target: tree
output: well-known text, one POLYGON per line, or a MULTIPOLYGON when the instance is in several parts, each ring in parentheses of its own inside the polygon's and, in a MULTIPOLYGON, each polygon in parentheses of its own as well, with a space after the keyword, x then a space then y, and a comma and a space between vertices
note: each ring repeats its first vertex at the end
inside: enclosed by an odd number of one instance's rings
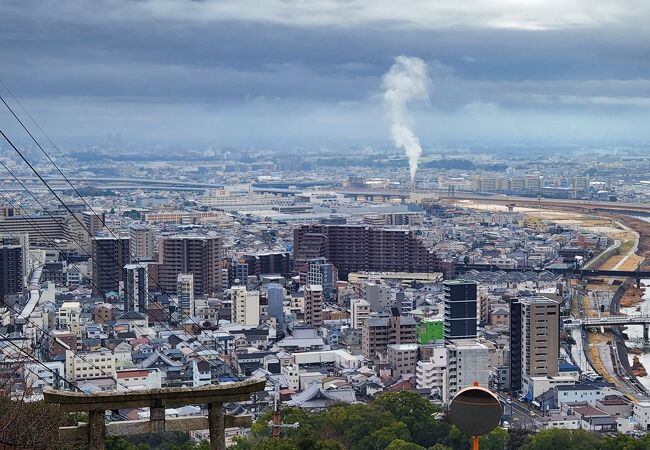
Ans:
POLYGON ((400 439, 396 439, 389 444, 386 450, 427 450, 421 446, 414 443, 407 442, 400 439))
POLYGON ((595 434, 580 430, 554 429, 547 429, 531 436, 527 444, 521 447, 524 450, 555 450, 559 449, 574 450, 592 450, 600 447, 601 440, 595 434))
POLYGON ((461 432, 454 424, 450 430, 449 434, 447 435, 442 443, 443 444, 456 450, 468 450, 470 447, 470 437, 461 432))
POLYGON ((504 429, 500 427, 497 427, 488 434, 480 438, 480 448, 483 450, 502 450, 504 449, 509 437, 508 432, 504 429))
POLYGON ((428 450, 453 450, 452 448, 447 446, 440 443, 438 443, 430 447, 429 448, 428 450))
POLYGON ((448 435, 451 427, 448 422, 435 419, 436 414, 440 412, 439 408, 433 405, 426 399, 418 394, 410 392, 399 392, 397 393, 386 393, 381 395, 373 404, 378 409, 389 412, 395 419, 406 423, 414 442, 422 446, 427 447, 438 443, 448 435))
POLYGON ((391 424, 371 433, 365 437, 359 442, 350 447, 354 450, 383 450, 391 443, 396 440, 402 440, 406 442, 410 441, 411 437, 407 427, 403 422, 397 422, 391 424))
POLYGON ((529 436, 531 433, 530 431, 522 428, 517 427, 515 428, 510 428, 508 431, 508 437, 507 448, 511 450, 517 450, 521 448, 528 440, 529 436))
POLYGON ((650 437, 647 435, 640 439, 636 439, 630 436, 621 434, 617 434, 617 435, 603 439, 603 440, 597 450, 645 450, 650 448, 650 437))
POLYGON ((397 422, 393 416, 386 412, 381 411, 371 405, 359 404, 345 406, 334 406, 318 416, 318 431, 317 435, 320 437, 335 439, 343 443, 346 448, 354 449, 365 448, 359 446, 362 440, 368 440, 370 435, 397 422))

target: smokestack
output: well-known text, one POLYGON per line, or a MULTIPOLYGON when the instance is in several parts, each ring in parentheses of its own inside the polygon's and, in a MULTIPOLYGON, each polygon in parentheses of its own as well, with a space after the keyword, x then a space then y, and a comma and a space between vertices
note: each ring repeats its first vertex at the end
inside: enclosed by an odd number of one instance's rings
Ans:
POLYGON ((382 78, 381 86, 384 90, 384 101, 391 114, 391 137, 396 148, 403 148, 408 159, 411 181, 413 182, 417 171, 419 158, 423 152, 418 139, 408 125, 408 116, 406 105, 412 101, 428 101, 428 85, 429 81, 426 63, 417 57, 398 56, 390 69, 382 78))

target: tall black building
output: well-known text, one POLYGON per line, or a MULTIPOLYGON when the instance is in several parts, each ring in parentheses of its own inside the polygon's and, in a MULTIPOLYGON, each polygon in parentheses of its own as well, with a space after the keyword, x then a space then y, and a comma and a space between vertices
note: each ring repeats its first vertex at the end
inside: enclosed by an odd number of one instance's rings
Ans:
POLYGON ((510 385, 513 392, 521 391, 522 383, 522 303, 517 299, 512 299, 510 303, 510 385))
POLYGON ((0 305, 4 302, 6 296, 18 293, 22 291, 23 283, 23 247, 19 245, 0 245, 0 305))
POLYGON ((291 254, 287 252, 272 252, 268 253, 249 254, 244 255, 244 259, 248 266, 248 275, 287 274, 291 273, 291 254))
POLYGON ((452 340, 477 338, 477 283, 473 281, 459 280, 452 280, 443 282, 444 302, 444 336, 445 340, 452 340))

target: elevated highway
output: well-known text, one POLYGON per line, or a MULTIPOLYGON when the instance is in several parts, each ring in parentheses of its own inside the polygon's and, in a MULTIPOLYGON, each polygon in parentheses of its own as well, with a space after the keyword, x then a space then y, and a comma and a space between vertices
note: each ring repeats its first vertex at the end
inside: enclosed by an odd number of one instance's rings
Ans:
POLYGON ((571 319, 564 322, 564 328, 575 328, 579 327, 588 328, 609 328, 617 326, 625 326, 638 325, 643 326, 643 330, 644 341, 648 341, 650 338, 650 316, 638 315, 640 316, 615 316, 596 318, 571 319))
POLYGON ((596 269, 585 269, 565 268, 549 267, 541 269, 539 268, 531 268, 527 269, 519 268, 502 268, 498 266, 489 264, 455 264, 455 271, 458 275, 472 270, 481 271, 492 271, 515 272, 529 271, 530 272, 541 272, 545 271, 573 278, 582 279, 591 277, 612 278, 634 278, 639 286, 640 280, 650 278, 650 271, 644 270, 618 270, 596 269))

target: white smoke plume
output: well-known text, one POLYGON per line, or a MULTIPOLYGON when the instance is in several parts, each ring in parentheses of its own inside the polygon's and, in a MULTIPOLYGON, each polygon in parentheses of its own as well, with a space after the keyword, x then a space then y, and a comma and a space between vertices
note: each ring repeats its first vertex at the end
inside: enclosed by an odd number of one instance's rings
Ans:
POLYGON ((398 56, 390 69, 382 78, 381 86, 384 90, 384 101, 391 113, 391 135, 394 145, 399 148, 404 148, 409 164, 411 180, 414 180, 422 150, 418 139, 408 125, 408 113, 405 105, 412 101, 428 101, 428 86, 429 80, 426 63, 419 58, 403 56, 398 56))

